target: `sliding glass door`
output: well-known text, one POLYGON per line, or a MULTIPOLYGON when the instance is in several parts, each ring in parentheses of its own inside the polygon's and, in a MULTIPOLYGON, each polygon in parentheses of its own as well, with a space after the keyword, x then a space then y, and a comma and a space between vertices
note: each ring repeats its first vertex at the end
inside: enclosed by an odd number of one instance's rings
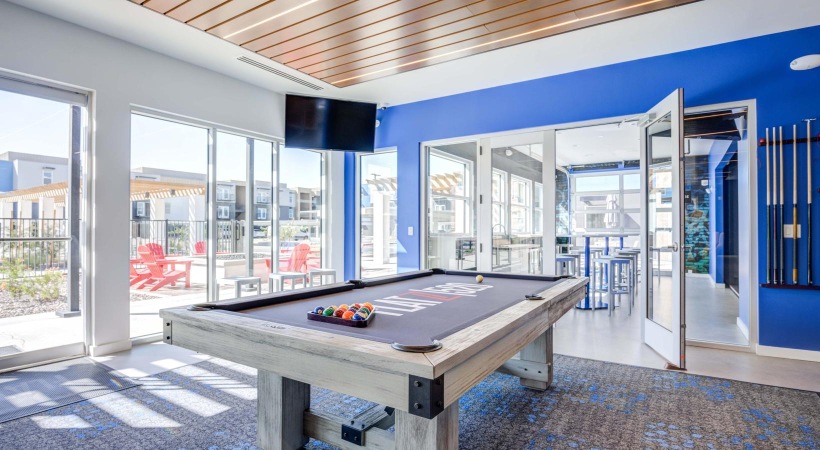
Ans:
POLYGON ((132 116, 130 222, 130 320, 132 338, 156 335, 163 329, 157 313, 160 309, 235 297, 268 289, 268 274, 276 270, 277 202, 274 191, 277 159, 276 144, 271 141, 194 122, 136 111, 132 116), (259 282, 236 284, 232 280, 242 277, 257 277, 259 282))
POLYGON ((210 234, 207 207, 209 128, 138 114, 132 114, 130 196, 130 259, 129 263, 130 283, 130 336, 134 338, 161 333, 162 324, 158 314, 160 309, 206 301, 208 283, 206 242, 210 234))
POLYGON ((71 356, 84 354, 86 314, 82 282, 85 236, 83 192, 85 159, 87 124, 87 95, 0 77, 0 229, 0 370, 71 356))

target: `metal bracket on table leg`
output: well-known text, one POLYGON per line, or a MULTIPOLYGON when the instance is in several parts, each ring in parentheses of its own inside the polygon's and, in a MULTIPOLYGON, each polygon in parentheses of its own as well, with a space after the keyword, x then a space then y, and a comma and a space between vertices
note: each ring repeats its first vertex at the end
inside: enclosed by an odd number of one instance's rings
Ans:
POLYGON ((439 414, 444 411, 444 392, 443 375, 435 379, 431 379, 410 375, 409 378, 409 401, 408 410, 410 414, 430 419, 434 418, 439 414))
POLYGON ((342 425, 341 432, 341 438, 345 441, 361 446, 366 445, 365 440, 365 432, 374 427, 382 429, 387 429, 393 425, 395 421, 394 408, 377 405, 365 411, 353 418, 350 422, 342 425))
POLYGON ((163 337, 164 337, 163 341, 168 344, 173 344, 172 331, 172 321, 170 320, 163 320, 163 337))

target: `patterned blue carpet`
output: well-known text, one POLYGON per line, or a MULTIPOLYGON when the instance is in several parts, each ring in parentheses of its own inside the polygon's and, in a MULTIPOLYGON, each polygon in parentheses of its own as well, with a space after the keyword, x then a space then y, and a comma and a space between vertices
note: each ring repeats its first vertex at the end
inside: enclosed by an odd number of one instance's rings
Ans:
MULTIPOLYGON (((820 449, 820 396, 815 393, 560 356, 556 356, 556 376, 553 388, 543 393, 520 388, 517 378, 494 374, 467 393, 460 401, 460 448, 470 449, 820 449)), ((0 424, 0 449, 255 449, 255 370, 225 361, 212 360, 138 380, 141 386, 0 424)), ((351 415, 370 405, 360 400, 314 388, 311 406, 351 415)), ((308 448, 323 449, 332 447, 313 440, 308 448)))

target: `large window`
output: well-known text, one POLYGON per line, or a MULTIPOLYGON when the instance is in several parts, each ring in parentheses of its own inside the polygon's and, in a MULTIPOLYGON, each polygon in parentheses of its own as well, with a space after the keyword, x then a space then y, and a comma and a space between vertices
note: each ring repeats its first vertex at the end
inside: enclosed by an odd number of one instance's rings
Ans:
POLYGON ((606 173, 576 174, 571 176, 572 188, 573 221, 572 226, 573 233, 578 234, 601 232, 640 233, 640 174, 635 171, 616 174, 606 173))
POLYGON ((359 160, 360 251, 359 253, 361 278, 368 278, 397 273, 397 153, 392 151, 360 155, 359 160))
POLYGON ((207 301, 207 269, 206 242, 209 236, 207 215, 208 129, 133 113, 131 144, 131 201, 133 205, 130 230, 130 289, 131 337, 138 337, 162 332, 162 324, 158 317, 158 309, 207 301))
POLYGON ((324 188, 324 156, 321 152, 297 149, 283 148, 280 154, 279 174, 280 201, 278 271, 305 271, 322 267, 323 241, 323 208, 325 195, 324 188), (306 257, 302 259, 300 251, 294 258, 294 251, 300 244, 309 246, 306 257))
POLYGON ((531 207, 531 181, 516 176, 512 176, 511 181, 510 220, 510 228, 511 234, 518 234, 529 233, 532 219, 530 215, 531 207))
POLYGON ((507 201, 507 173, 500 170, 493 170, 491 183, 492 211, 492 229, 494 234, 506 234, 506 221, 507 201))
POLYGON ((427 148, 428 177, 427 212, 427 231, 428 235, 426 267, 466 270, 476 270, 477 264, 476 199, 474 174, 478 158, 477 142, 464 142, 427 148))

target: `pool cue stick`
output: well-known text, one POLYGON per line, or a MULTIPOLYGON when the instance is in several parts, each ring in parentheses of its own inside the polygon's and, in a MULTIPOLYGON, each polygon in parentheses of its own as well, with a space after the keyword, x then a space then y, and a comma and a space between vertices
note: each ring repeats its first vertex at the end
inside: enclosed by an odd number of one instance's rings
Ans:
POLYGON ((808 207, 807 210, 807 279, 808 286, 813 284, 812 277, 812 225, 811 221, 812 209, 812 198, 813 194, 812 187, 812 175, 811 138, 811 122, 816 119, 805 119, 807 126, 807 202, 808 207))
POLYGON ((777 285, 779 280, 777 244, 778 240, 778 183, 776 136, 776 128, 772 126, 772 144, 771 148, 772 152, 772 164, 773 168, 772 173, 772 200, 773 230, 771 246, 772 248, 773 270, 773 283, 777 285))
POLYGON ((785 269, 784 240, 784 232, 783 228, 785 224, 784 207, 785 203, 784 190, 784 159, 783 136, 783 128, 781 125, 779 128, 780 164, 780 191, 779 208, 780 222, 779 226, 781 227, 779 235, 779 279, 781 284, 785 284, 785 269))
POLYGON ((772 269, 771 252, 771 246, 769 241, 771 238, 771 197, 770 174, 770 163, 769 132, 769 128, 766 128, 766 207, 766 240, 767 238, 766 276, 767 284, 771 283, 771 273, 772 269))
POLYGON ((797 243, 799 234, 798 233, 797 188, 797 130, 797 126, 795 123, 793 126, 793 222, 792 226, 793 230, 793 239, 792 243, 793 251, 792 278, 793 284, 798 284, 798 247, 797 243))

